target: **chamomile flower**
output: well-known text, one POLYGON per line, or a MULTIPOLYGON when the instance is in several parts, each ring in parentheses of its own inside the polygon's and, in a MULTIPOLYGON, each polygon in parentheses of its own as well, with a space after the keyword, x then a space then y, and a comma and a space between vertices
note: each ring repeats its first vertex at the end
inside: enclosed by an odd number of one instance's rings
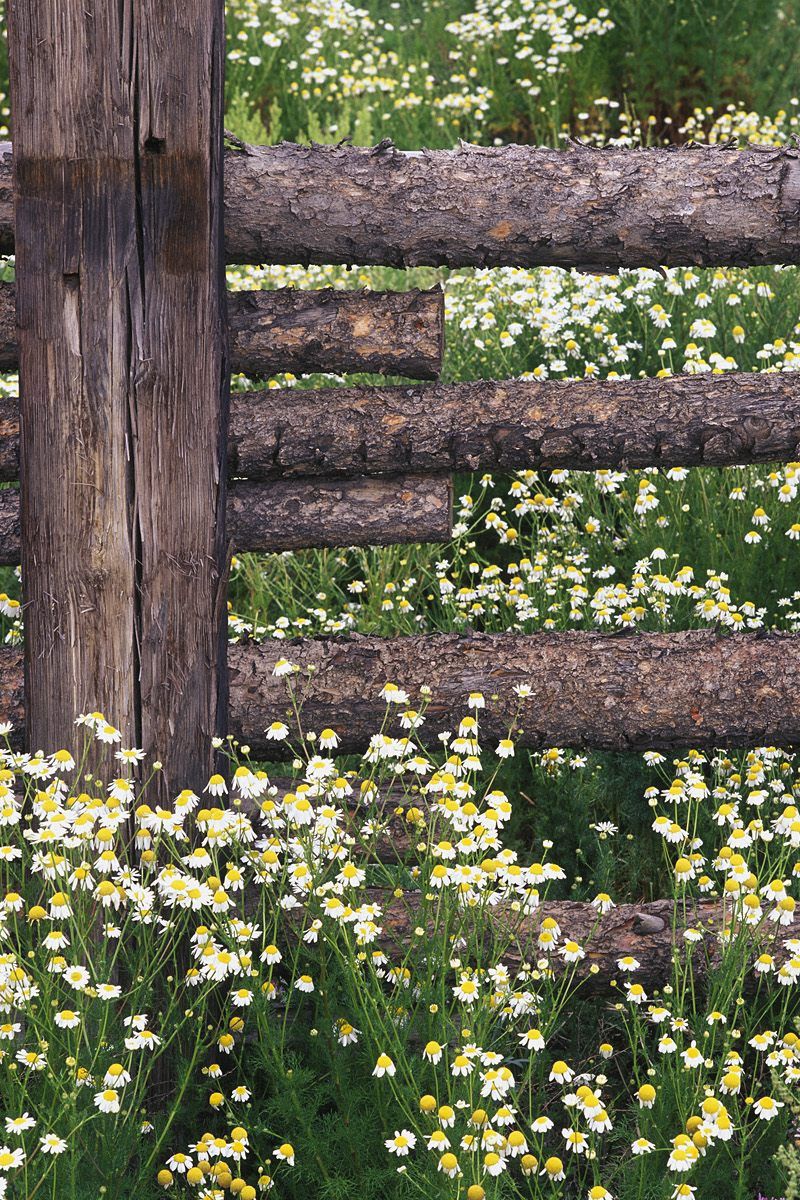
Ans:
POLYGON ((380 1077, 387 1075, 391 1077, 396 1074, 396 1068, 392 1059, 383 1052, 378 1057, 374 1068, 372 1072, 373 1076, 380 1077))
POLYGON ((6 1117, 4 1123, 6 1133, 18 1135, 34 1127, 36 1123, 27 1111, 18 1117, 6 1117))
POLYGON ((94 1104, 102 1113, 118 1113, 120 1110, 120 1094, 116 1088, 110 1087, 96 1093, 94 1097, 94 1104))
POLYGON ((765 1095, 753 1102, 753 1110, 760 1119, 766 1121, 771 1120, 778 1115, 780 1109, 784 1106, 783 1102, 776 1101, 772 1096, 765 1095))
POLYGON ((415 1148, 417 1140, 415 1135, 410 1131, 406 1129, 395 1131, 395 1135, 385 1141, 385 1145, 389 1152, 399 1157, 406 1157, 415 1148))
POLYGON ((39 1147, 42 1153, 47 1155, 56 1156, 63 1154, 68 1148, 68 1142, 54 1133, 51 1132, 44 1135, 40 1138, 39 1147))

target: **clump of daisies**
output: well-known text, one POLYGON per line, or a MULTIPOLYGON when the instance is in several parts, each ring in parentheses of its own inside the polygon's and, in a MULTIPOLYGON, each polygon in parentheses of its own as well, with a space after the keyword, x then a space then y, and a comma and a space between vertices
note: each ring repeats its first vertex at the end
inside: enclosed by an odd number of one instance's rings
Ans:
MULTIPOLYGON (((357 1182, 369 1166, 430 1196, 500 1197, 508 1186, 543 1200, 563 1186, 580 1195, 628 1200, 644 1180, 658 1198, 690 1196, 723 1171, 743 1180, 785 1142, 800 1077, 800 1040, 794 1027, 800 948, 796 898, 800 866, 800 785, 793 755, 770 746, 739 755, 644 756, 654 780, 645 793, 672 885, 671 903, 654 913, 621 908, 626 898, 601 892, 581 903, 560 900, 572 884, 546 840, 521 855, 506 836, 514 805, 503 783, 536 689, 522 678, 514 687, 512 717, 501 735, 485 736, 493 701, 476 690, 439 740, 425 737, 433 695, 388 681, 381 690, 386 712, 358 765, 342 763, 337 729, 304 730, 297 667, 280 657, 274 669, 287 680, 287 708, 264 733, 285 766, 267 771, 232 739, 222 745, 229 762, 199 793, 153 794, 158 770, 99 712, 78 719, 83 750, 30 755, 0 750, 0 871, 0 1064, 5 1142, 0 1148, 0 1187, 10 1195, 75 1194, 78 1177, 99 1187, 139 1179, 180 1197, 258 1196, 275 1185, 289 1197, 336 1177, 357 1182)), ((584 770, 586 760, 553 746, 539 756, 545 771, 584 770)), ((615 838, 617 825, 596 821, 597 837, 615 838)))
MULTIPOLYGON (((297 1162, 357 1180, 363 1157, 338 1126, 329 1134, 340 1151, 323 1158, 314 1118, 314 1088, 295 1064, 315 1063, 344 1122, 352 1092, 373 1116, 358 1136, 425 1196, 499 1196, 509 1183, 524 1195, 550 1198, 561 1184, 591 1198, 634 1196, 642 1178, 663 1198, 689 1196, 717 1172, 743 1171, 741 1158, 785 1140, 788 1114, 774 1084, 796 1090, 800 1074, 800 1041, 791 1024, 800 969, 800 935, 794 911, 800 837, 794 757, 771 747, 737 757, 692 754, 671 764, 654 752, 645 761, 664 781, 646 791, 674 881, 672 907, 648 923, 637 954, 618 930, 620 898, 601 893, 581 905, 557 900, 569 884, 548 843, 524 859, 504 838, 513 803, 499 785, 501 765, 513 752, 534 690, 522 680, 516 688, 516 715, 503 738, 481 736, 491 699, 476 691, 435 751, 424 735, 431 695, 388 682, 381 691, 387 714, 356 769, 341 771, 335 729, 303 732, 296 667, 279 657, 299 726, 276 719, 269 732, 292 764, 292 775, 266 774, 239 753, 230 786, 215 781, 217 810, 199 810, 216 891, 193 936, 190 977, 225 979, 230 992, 203 1070, 216 1081, 208 1104, 220 1126, 220 1158, 231 1162, 232 1126, 245 1108, 253 1131, 240 1161, 240 1177, 257 1189, 297 1162), (235 878, 222 879, 214 847, 229 823, 236 823, 243 850, 235 878), (649 970, 654 932, 676 951, 649 970), (587 1000, 594 1014, 591 1036, 574 1025, 587 1000), (288 1135, 291 1157, 273 1143, 288 1135)), ((181 1151, 192 1157, 201 1196, 214 1164, 210 1132, 181 1151)), ((558 769, 566 753, 555 747, 541 757, 558 769)), ((174 1162, 163 1167, 181 1188, 174 1162)))

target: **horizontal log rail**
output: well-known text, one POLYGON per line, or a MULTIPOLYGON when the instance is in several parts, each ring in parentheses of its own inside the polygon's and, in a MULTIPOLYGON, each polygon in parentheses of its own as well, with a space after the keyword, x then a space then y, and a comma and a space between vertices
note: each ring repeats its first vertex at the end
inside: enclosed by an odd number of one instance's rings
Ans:
MULTIPOLYGON (((737 149, 704 147, 630 149, 575 147, 565 150, 518 146, 491 148, 467 146, 451 151, 398 151, 393 147, 303 146, 284 144, 227 151, 225 161, 225 249, 228 262, 478 266, 483 267, 552 265, 602 270, 661 265, 750 265, 800 262, 800 153, 795 147, 737 149)), ((10 143, 0 144, 0 253, 14 251, 10 143)))
MULTIPOLYGON (((560 946, 566 938, 576 941, 586 954, 575 966, 565 964, 557 952, 549 958, 556 975, 574 971, 573 979, 582 981, 582 990, 592 992, 607 988, 611 980, 616 980, 623 1000, 626 982, 642 984, 647 992, 670 981, 674 957, 684 962, 691 953, 695 986, 701 986, 718 965, 721 957, 720 931, 731 924, 732 905, 710 899, 688 900, 685 906, 663 898, 648 903, 621 904, 601 917, 589 902, 567 901, 544 901, 531 916, 523 917, 507 904, 479 908, 474 918, 485 937, 498 936, 505 948, 501 958, 513 969, 542 958, 536 939, 543 918, 555 918, 562 932, 560 946), (632 956, 641 964, 633 974, 622 973, 616 963, 623 956, 632 956), (702 935, 701 942, 688 946, 683 937, 685 929, 697 929, 702 935)), ((369 898, 383 907, 381 945, 392 958, 403 957, 420 921, 420 894, 409 891, 399 898, 372 888, 369 898)), ((800 912, 788 926, 778 926, 765 918, 757 928, 740 927, 742 938, 750 941, 752 958, 765 951, 771 952, 779 964, 791 956, 782 946, 785 941, 800 934, 800 912)), ((750 987, 755 984, 755 975, 750 975, 750 987)))
POLYGON ((800 637, 788 634, 717 634, 703 630, 665 634, 597 634, 590 632, 520 634, 439 634, 388 638, 358 636, 230 647, 228 659, 231 694, 230 728, 259 754, 272 758, 280 748, 258 736, 286 706, 285 681, 271 674, 279 656, 315 671, 301 686, 305 727, 316 730, 331 726, 339 735, 342 752, 363 750, 384 721, 384 703, 378 694, 388 680, 409 691, 412 707, 420 707, 419 687, 429 686, 433 696, 421 734, 428 742, 452 727, 470 692, 483 691, 488 704, 480 724, 485 745, 505 736, 519 708, 520 744, 531 747, 563 746, 616 750, 793 744, 800 741, 800 637), (512 686, 522 683, 532 686, 531 698, 520 704, 512 686))
MULTIPOLYGON (((638 380, 519 381, 515 380, 410 386, 275 390, 232 394, 228 466, 231 476, 265 481, 293 476, 383 475, 400 471, 435 472, 569 468, 583 470, 656 466, 709 466, 788 461, 800 458, 800 386, 795 372, 714 374, 638 380)), ((0 481, 18 478, 18 403, 12 398, 0 398, 0 481)))
MULTIPOLYGON (((227 489, 227 535, 238 552, 270 552, 355 545, 389 545, 410 542, 444 542, 450 540, 452 528, 452 487, 449 477, 404 475, 333 480, 280 480, 269 483, 236 482, 227 489)), ((17 565, 20 561, 20 507, 17 487, 0 488, 0 565, 17 565)))
MULTIPOLYGON (((298 374, 322 371, 337 374, 361 372, 435 380, 441 371, 444 340, 444 298, 440 287, 424 291, 413 289, 402 292, 349 291, 331 288, 307 291, 290 288, 269 291, 231 291, 227 297, 231 371, 264 377, 283 372, 298 374)), ((0 371, 16 370, 18 363, 14 284, 0 282, 0 371)))
MULTIPOLYGON (((440 471, 633 468, 651 466, 710 466, 791 460, 800 456, 800 384, 795 374, 739 373, 724 375, 710 374, 643 380, 483 381, 415 387, 377 387, 293 390, 290 409, 280 390, 239 394, 233 398, 229 452, 231 469, 248 478, 270 478, 282 475, 377 474, 399 470, 440 471)), ((2 459, 2 430, 0 426, 0 463, 2 459)))
POLYGON ((228 292, 228 321, 232 371, 263 376, 285 371, 297 374, 321 371, 337 374, 361 372, 403 376, 418 379, 436 379, 441 371, 444 343, 444 296, 440 287, 424 291, 416 289, 400 292, 345 291, 332 288, 308 291, 289 288, 272 291, 228 292))
MULTIPOLYGON (((297 681, 303 696, 303 728, 318 731, 330 725, 339 735, 342 753, 362 751, 383 724, 385 708, 378 691, 390 680, 407 689, 418 706, 420 684, 429 685, 433 696, 421 734, 429 743, 454 724, 469 692, 481 690, 488 702, 481 716, 481 740, 489 749, 494 738, 504 737, 519 707, 518 745, 537 749, 552 746, 620 750, 750 747, 767 744, 787 747, 800 743, 800 636, 786 633, 720 635, 703 630, 678 633, 608 635, 589 632, 518 634, 425 635, 382 639, 375 636, 232 644, 228 647, 231 734, 250 745, 254 758, 281 759, 287 755, 282 743, 266 741, 263 731, 287 710, 286 681, 271 674, 279 656, 316 669, 311 680, 297 681), (512 689, 517 682, 531 685, 532 696, 521 705, 512 689)), ((22 728, 24 706, 21 650, 0 647, 0 718, 22 728)))
POLYGON ((452 484, 448 476, 397 475, 385 478, 368 477, 343 480, 280 480, 265 484, 238 481, 229 487, 227 515, 229 536, 239 551, 280 551, 355 545, 389 545, 407 542, 448 542, 452 534, 452 484))

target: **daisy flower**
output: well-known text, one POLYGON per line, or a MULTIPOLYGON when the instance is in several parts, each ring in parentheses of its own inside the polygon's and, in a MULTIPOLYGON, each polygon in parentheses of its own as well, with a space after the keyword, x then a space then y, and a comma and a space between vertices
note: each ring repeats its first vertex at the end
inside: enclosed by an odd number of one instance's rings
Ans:
POLYGON ((406 1157, 415 1148, 417 1139, 415 1135, 410 1131, 406 1129, 398 1130, 391 1138, 385 1140, 385 1146, 389 1152, 400 1157, 406 1157))
POLYGON ((68 1146, 67 1142, 54 1133, 48 1133, 41 1138, 39 1143, 41 1152, 45 1154, 56 1156, 62 1154, 67 1150, 68 1146))
POLYGON ((27 1111, 19 1117, 13 1118, 7 1117, 5 1120, 5 1129, 8 1134, 18 1134, 26 1131, 34 1127, 35 1121, 27 1111))
POLYGON ((373 1070, 372 1075, 376 1077, 381 1077, 385 1075, 394 1076, 396 1072, 396 1068, 392 1059, 383 1052, 378 1058, 375 1066, 373 1070))
POLYGON ((761 1120, 769 1121, 777 1116, 779 1109, 784 1106, 783 1102, 779 1102, 768 1096, 763 1096, 754 1102, 753 1106, 753 1110, 761 1120))
POLYGON ((114 1088, 107 1088, 96 1093, 94 1097, 94 1104, 101 1112, 108 1113, 118 1113, 120 1110, 120 1101, 119 1092, 114 1088))
POLYGON ((0 1172, 13 1170, 21 1166, 25 1159, 25 1151, 21 1148, 12 1149, 7 1146, 0 1146, 0 1172))

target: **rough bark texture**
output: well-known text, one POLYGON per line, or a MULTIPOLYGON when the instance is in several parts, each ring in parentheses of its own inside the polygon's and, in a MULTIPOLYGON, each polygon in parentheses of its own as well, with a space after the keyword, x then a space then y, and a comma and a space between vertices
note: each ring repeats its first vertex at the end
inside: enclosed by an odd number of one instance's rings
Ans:
MULTIPOLYGON (((445 729, 452 730, 471 691, 483 691, 488 705, 481 717, 481 739, 487 746, 506 735, 519 701, 511 688, 520 682, 532 685, 532 695, 520 708, 520 744, 540 748, 556 745, 616 750, 662 749, 770 744, 785 746, 800 742, 800 637, 786 634, 720 636, 703 630, 669 634, 618 634, 574 633, 433 635, 388 638, 357 636, 338 639, 310 639, 229 647, 228 661, 231 683, 230 730, 265 758, 280 753, 279 743, 267 742, 259 733, 287 708, 286 681, 271 674, 278 657, 315 670, 311 679, 297 677, 305 727, 317 731, 328 726, 339 734, 342 752, 361 751, 381 728, 386 707, 378 694, 388 680, 409 691, 412 707, 420 707, 419 687, 427 684, 433 693, 421 734, 430 743, 445 729)), ((389 727, 401 735, 396 716, 389 727)))
POLYGON ((13 486, 0 489, 0 565, 17 566, 20 562, 21 530, 20 498, 18 486, 13 486))
POLYGON ((75 712, 100 707, 123 729, 125 740, 157 752, 165 767, 159 785, 166 792, 203 785, 212 763, 211 739, 224 722, 224 536, 227 412, 222 253, 222 137, 224 22, 223 0, 121 0, 117 3, 13 0, 9 42, 15 129, 15 208, 21 391, 21 475, 29 744, 34 748, 72 744, 75 712))
POLYGON ((12 397, 0 397, 0 481, 13 481, 19 479, 19 405, 18 400, 12 397))
POLYGON ((228 153, 225 226, 227 260, 238 262, 302 262, 454 266, 553 265, 611 269, 657 265, 786 263, 800 260, 800 154, 796 149, 735 151, 716 148, 650 149, 644 150, 575 148, 564 151, 517 146, 494 148, 466 146, 458 150, 402 152, 393 149, 282 145, 228 153))
POLYGON ((12 371, 17 369, 19 361, 19 353, 17 341, 16 312, 16 290, 14 284, 8 283, 0 283, 0 371, 12 371))
POLYGON ((268 484, 234 483, 229 492, 228 516, 231 540, 239 550, 276 551, 355 545, 386 545, 408 542, 448 541, 451 537, 452 489, 449 477, 399 475, 380 479, 368 477, 337 481, 318 480, 276 481, 268 484))
POLYGON ((14 254, 15 241, 13 170, 12 143, 3 141, 0 145, 0 254, 14 254))
MULTIPOLYGON (((338 481, 297 480, 266 483, 235 482, 230 488, 227 500, 228 535, 232 548, 239 552, 278 552, 301 549, 359 545, 389 545, 407 542, 442 542, 451 538, 452 489, 449 477, 400 475, 377 478, 355 478, 338 481)), ((21 555, 20 505, 18 488, 0 488, 0 565, 18 565, 21 555)))
MULTIPOLYGON (((402 152, 392 148, 301 146, 287 144, 226 152, 225 225, 226 257, 231 262, 383 264, 387 265, 512 266, 553 265, 591 269, 669 265, 741 265, 797 262, 800 257, 800 153, 794 148, 749 148, 743 151, 711 147, 617 149, 462 146, 459 150, 402 152)), ((13 251, 13 218, 10 200, 11 146, 0 145, 0 252, 13 251)))
MULTIPOLYGON (((17 749, 30 744, 25 738, 26 716, 24 674, 24 654, 22 648, 3 646, 0 650, 0 723, 9 722, 13 727, 10 737, 11 744, 17 749)), ((51 753, 50 746, 41 748, 51 753)))
MULTIPOLYGON (((377 475, 401 471, 518 470, 526 467, 588 469, 692 465, 715 466, 800 459, 800 394, 793 374, 737 374, 626 381, 487 381, 422 387, 347 388, 237 393, 231 397, 229 474, 262 481, 297 476, 377 475)), ((17 479, 18 427, 16 401, 0 398, 0 481, 17 479)))
POLYGON ((425 291, 388 292, 346 291, 331 288, 314 291, 290 289, 228 293, 228 315, 232 371, 264 376, 286 371, 297 374, 321 371, 336 373, 366 372, 435 380, 441 371, 444 337, 444 299, 440 287, 425 291))
MULTIPOLYGON (((389 292, 347 291, 336 289, 229 292, 227 299, 231 371, 264 376, 286 371, 297 374, 324 371, 335 373, 365 372, 429 379, 437 378, 441 369, 444 333, 444 301, 439 287, 426 291, 389 292)), ((14 370, 18 364, 15 315, 15 285, 0 282, 0 370, 14 370)))
MULTIPOLYGON (((574 970, 574 979, 583 981, 583 991, 606 990, 611 980, 617 981, 622 999, 625 981, 641 983, 649 993, 671 980, 673 955, 684 961, 691 954, 695 984, 700 987, 717 966, 722 955, 717 933, 731 921, 731 908, 713 900, 688 901, 685 913, 681 905, 675 917, 675 935, 672 931, 674 902, 664 899, 642 904, 623 904, 601 917, 591 904, 574 901, 544 901, 532 917, 523 917, 504 904, 492 909, 481 908, 476 915, 465 914, 465 924, 479 924, 481 934, 490 940, 497 937, 504 946, 509 939, 512 943, 501 959, 515 969, 523 962, 534 963, 543 956, 536 943, 541 920, 552 916, 562 929, 562 940, 574 939, 587 953, 577 966, 567 965, 556 955, 550 959, 557 976, 574 970), (640 964, 640 969, 628 976, 617 968, 618 959, 631 954, 640 964), (695 928, 703 933, 702 941, 689 946, 682 937, 686 928, 695 928)), ((402 957, 420 922, 420 894, 411 892, 398 899, 376 889, 369 898, 382 905, 383 945, 392 958, 402 957)), ((784 940, 800 935, 800 916, 795 916, 790 926, 778 926, 766 920, 751 935, 753 958, 767 949, 781 963, 790 956, 783 947, 784 940)), ((757 978, 751 975, 749 983, 754 986, 757 978)))
POLYGON ((631 381, 484 381, 416 387, 373 387, 292 391, 291 408, 281 390, 238 394, 232 404, 230 455, 231 470, 249 478, 265 479, 285 475, 378 474, 397 470, 441 471, 540 468, 594 469, 616 467, 712 465, 791 460, 800 456, 800 391, 793 374, 738 374, 729 376, 711 374, 631 381))
MULTIPOLYGON (((361 751, 383 723, 385 708, 377 693, 388 679, 408 689, 414 702, 421 682, 430 685, 433 695, 422 731, 430 742, 458 716, 470 691, 483 690, 488 703, 480 718, 483 743, 505 736, 518 701, 511 689, 516 682, 529 682, 534 690, 521 709, 519 744, 538 748, 556 745, 616 750, 711 748, 769 744, 787 747, 800 742, 800 636, 787 634, 720 636, 700 630, 679 633, 607 635, 580 632, 559 634, 432 635, 386 639, 356 636, 340 639, 306 639, 257 645, 245 643, 228 646, 231 732, 260 758, 282 757, 281 744, 265 741, 262 731, 288 708, 285 681, 271 675, 277 658, 318 667, 312 681, 296 680, 304 701, 304 725, 308 729, 334 728, 339 734, 342 752, 361 751)), ((23 707, 21 650, 0 647, 0 720, 19 722, 23 707)))

